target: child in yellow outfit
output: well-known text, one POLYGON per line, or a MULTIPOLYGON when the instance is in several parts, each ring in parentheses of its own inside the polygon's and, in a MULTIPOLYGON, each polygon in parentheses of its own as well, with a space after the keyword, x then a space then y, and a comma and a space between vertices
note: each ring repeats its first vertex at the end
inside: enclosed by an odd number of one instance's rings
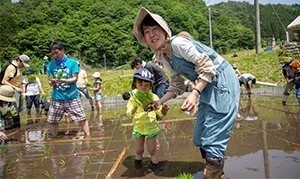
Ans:
POLYGON ((151 92, 153 80, 152 74, 145 68, 141 68, 135 72, 133 78, 133 85, 137 90, 129 100, 127 104, 126 114, 133 119, 133 131, 132 133, 135 139, 135 145, 136 149, 135 158, 135 165, 136 169, 142 169, 142 159, 144 151, 144 146, 145 140, 147 140, 146 144, 151 158, 151 162, 150 166, 153 171, 159 169, 159 162, 156 151, 157 136, 161 130, 157 121, 157 115, 166 115, 168 111, 168 107, 164 106, 158 109, 154 109, 151 105, 153 102, 159 99, 157 95, 151 92))

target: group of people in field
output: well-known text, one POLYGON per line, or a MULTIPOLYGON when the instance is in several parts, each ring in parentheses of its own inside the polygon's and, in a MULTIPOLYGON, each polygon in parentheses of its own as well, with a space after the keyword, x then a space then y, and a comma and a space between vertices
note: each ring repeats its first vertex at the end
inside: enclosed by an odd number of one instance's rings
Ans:
MULTIPOLYGON (((24 54, 20 56, 2 68, 0 75, 0 102, 1 120, 0 127, 4 130, 20 127, 20 113, 22 110, 22 99, 24 96, 26 103, 28 124, 33 123, 32 119, 36 119, 39 117, 33 118, 31 116, 31 109, 34 103, 36 111, 36 115, 40 115, 43 109, 47 112, 47 120, 50 126, 50 133, 52 137, 56 137, 58 132, 58 124, 64 115, 68 122, 72 121, 79 122, 82 131, 88 136, 90 135, 89 129, 89 125, 86 119, 81 99, 79 98, 79 94, 85 96, 89 101, 92 111, 96 110, 101 113, 102 106, 101 102, 102 94, 101 86, 102 80, 99 72, 93 73, 94 82, 92 86, 88 85, 87 75, 85 70, 81 69, 78 61, 68 57, 65 53, 65 49, 62 43, 57 40, 50 45, 49 51, 52 55, 53 59, 47 66, 48 83, 52 86, 50 101, 49 105, 46 108, 45 96, 41 97, 41 95, 46 95, 39 79, 31 68, 29 68, 29 64, 30 58, 24 54), (26 67, 25 72, 26 76, 22 77, 21 70, 26 67), (89 93, 89 90, 93 91, 94 95, 94 100, 89 93)), ((0 139, 6 139, 7 137, 4 132, 0 132, 0 139)), ((67 128, 66 134, 70 133, 68 128, 67 128)))
MULTIPOLYGON (((173 35, 166 21, 160 15, 153 13, 142 6, 138 13, 133 26, 133 32, 139 44, 150 49, 154 54, 154 59, 157 64, 149 63, 138 57, 131 62, 131 68, 134 70, 132 88, 123 94, 123 98, 127 100, 126 113, 133 121, 132 135, 135 140, 135 154, 134 163, 137 170, 143 167, 143 157, 146 143, 150 156, 150 166, 154 173, 161 170, 160 163, 157 152, 157 137, 160 131, 158 121, 168 114, 169 109, 166 102, 183 94, 187 89, 187 83, 190 92, 180 107, 182 111, 189 112, 193 111, 196 116, 194 127, 193 141, 205 163, 203 174, 205 178, 225 178, 224 167, 226 150, 229 142, 239 107, 240 95, 240 86, 244 85, 250 97, 252 85, 256 83, 255 77, 250 74, 237 74, 237 68, 211 48, 196 40, 186 31, 173 35), (165 73, 164 68, 169 74, 169 79, 165 73)), ((58 134, 58 126, 61 119, 65 114, 71 120, 79 123, 85 136, 90 136, 89 122, 86 117, 82 102, 78 96, 83 95, 88 99, 92 110, 102 111, 101 101, 102 95, 101 86, 102 80, 99 72, 93 73, 94 85, 88 89, 86 72, 81 70, 79 62, 65 55, 65 48, 61 42, 55 41, 50 45, 49 50, 53 58, 47 66, 48 83, 52 86, 52 90, 47 121, 50 127, 50 134, 55 138, 58 134), (94 101, 88 91, 93 90, 94 96, 94 101)), ((9 75, 4 76, 3 86, 12 94, 21 93, 22 89, 16 85, 10 85, 6 82, 16 78, 12 72, 15 67, 11 65, 9 75)), ((26 66, 30 57, 22 55, 14 63, 18 69, 26 66)), ((300 61, 296 66, 294 61, 288 65, 294 70, 300 70, 300 61)), ((14 102, 16 98, 7 97, 8 102, 14 102)), ((2 95, 7 95, 1 93, 2 85, 0 89, 0 101, 2 95)), ((0 135, 0 139, 5 139, 5 135, 0 135)), ((294 81, 298 76, 293 76, 294 81)))

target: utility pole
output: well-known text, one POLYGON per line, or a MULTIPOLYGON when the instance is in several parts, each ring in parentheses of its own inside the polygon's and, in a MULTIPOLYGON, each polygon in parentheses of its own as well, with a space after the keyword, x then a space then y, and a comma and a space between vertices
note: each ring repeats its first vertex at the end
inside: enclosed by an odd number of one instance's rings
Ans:
POLYGON ((106 54, 104 52, 103 57, 104 59, 105 71, 107 70, 106 65, 106 54))
POLYGON ((261 36, 260 21, 260 15, 259 4, 259 0, 254 0, 255 10, 255 24, 256 40, 256 54, 259 54, 261 51, 261 36))
POLYGON ((209 12, 208 10, 209 14, 209 31, 210 43, 210 47, 213 48, 212 41, 212 32, 211 19, 211 11, 210 7, 208 8, 209 12))

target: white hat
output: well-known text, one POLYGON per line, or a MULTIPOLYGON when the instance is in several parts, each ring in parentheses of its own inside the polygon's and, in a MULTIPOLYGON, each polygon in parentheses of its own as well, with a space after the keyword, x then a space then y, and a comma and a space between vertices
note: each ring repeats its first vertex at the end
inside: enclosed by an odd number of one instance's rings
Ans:
POLYGON ((140 44, 146 47, 148 46, 146 42, 145 41, 144 36, 142 32, 142 29, 141 24, 145 17, 149 14, 160 26, 167 34, 170 38, 171 36, 171 31, 169 28, 167 23, 160 15, 152 13, 148 10, 146 8, 142 7, 139 11, 138 15, 135 21, 133 29, 134 35, 135 35, 137 39, 140 44))
POLYGON ((1 87, 0 85, 0 100, 8 102, 13 102, 15 101, 14 92, 13 88, 10 86, 6 85, 2 85, 1 87))
POLYGON ((48 60, 48 56, 44 56, 43 59, 44 60, 48 60))
POLYGON ((23 54, 19 56, 20 61, 21 60, 25 67, 30 67, 30 65, 28 64, 30 60, 30 59, 27 55, 23 54))
POLYGON ((92 76, 95 78, 100 78, 100 73, 98 72, 94 72, 92 76))

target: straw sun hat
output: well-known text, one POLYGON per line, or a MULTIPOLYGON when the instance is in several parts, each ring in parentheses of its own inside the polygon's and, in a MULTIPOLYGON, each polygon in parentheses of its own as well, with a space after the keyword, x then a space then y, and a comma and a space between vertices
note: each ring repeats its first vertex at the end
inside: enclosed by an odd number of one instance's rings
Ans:
POLYGON ((94 72, 92 76, 95 78, 100 78, 100 73, 98 72, 94 72))
POLYGON ((0 86, 0 100, 8 102, 14 102, 15 100, 14 96, 13 98, 14 92, 14 91, 12 87, 7 85, 4 85, 0 86))
POLYGON ((146 47, 148 46, 146 42, 145 41, 144 36, 142 32, 142 29, 141 24, 144 19, 147 15, 150 15, 160 26, 167 34, 170 38, 172 36, 171 32, 170 28, 169 28, 167 23, 160 15, 152 13, 148 10, 146 8, 142 7, 139 11, 138 15, 135 21, 133 29, 134 34, 140 44, 146 47))

